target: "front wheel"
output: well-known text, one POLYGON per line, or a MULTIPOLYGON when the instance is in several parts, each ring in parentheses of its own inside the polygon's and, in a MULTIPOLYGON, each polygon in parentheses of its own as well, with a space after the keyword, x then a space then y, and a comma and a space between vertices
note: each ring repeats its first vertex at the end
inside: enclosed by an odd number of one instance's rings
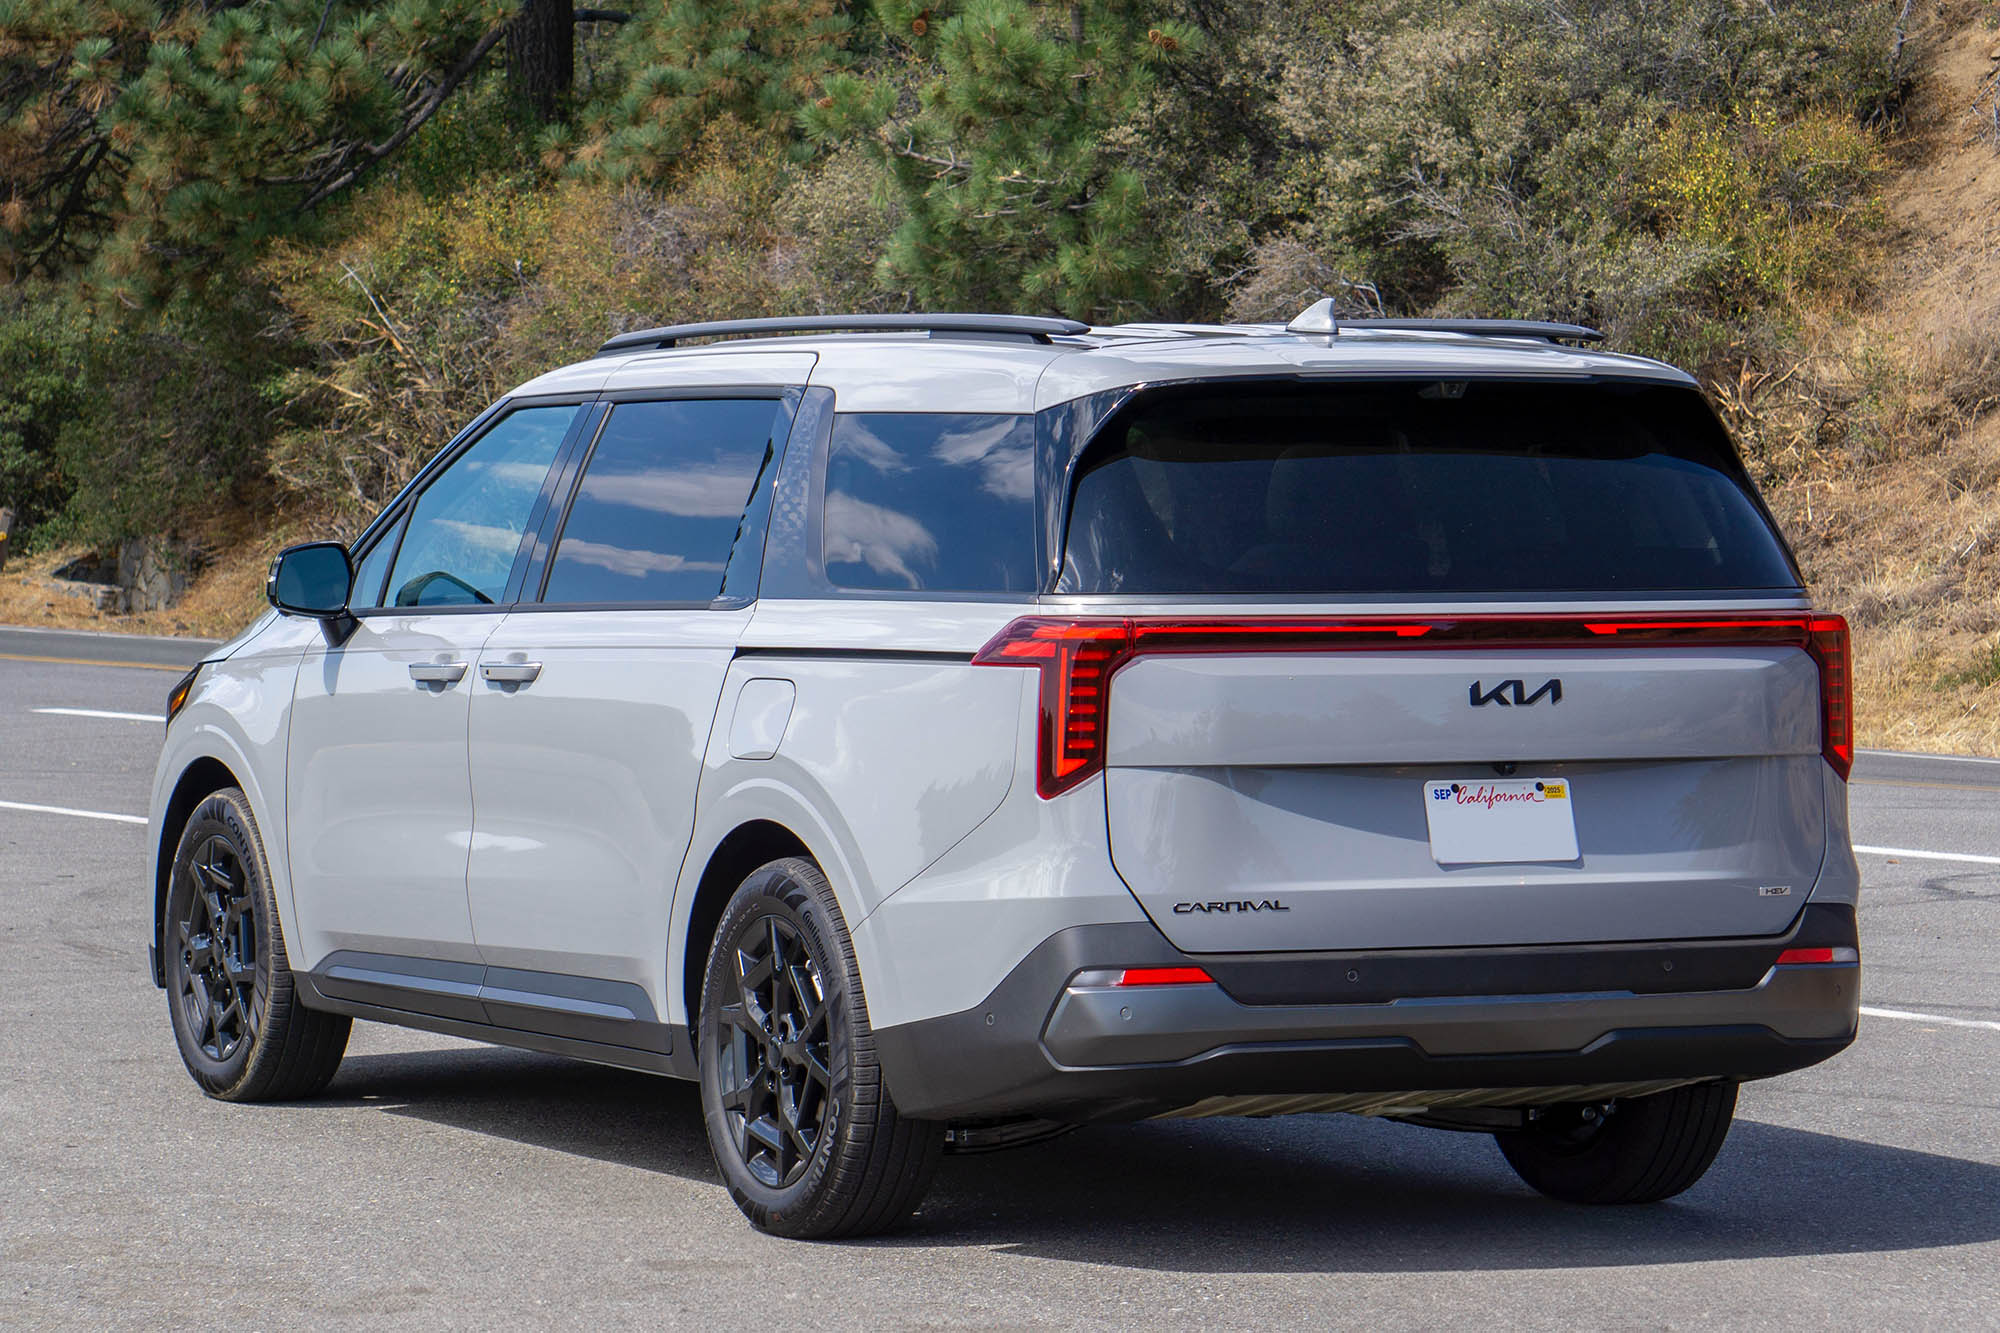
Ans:
POLYGON ((196 1082, 213 1098, 243 1102, 296 1099, 317 1093, 331 1080, 345 1050, 351 1019, 308 1009, 297 1001, 256 819, 242 791, 232 788, 209 795, 192 813, 173 856, 162 942, 171 1023, 183 1060, 196 1082))
POLYGON ((1711 1166, 1731 1126, 1737 1095, 1735 1083, 1713 1083, 1683 1087, 1639 1098, 1545 1108, 1527 1128, 1495 1135, 1502 1153, 1524 1181, 1542 1194, 1569 1202, 1600 1204, 1652 1203, 1677 1195, 1695 1184, 1711 1166))
POLYGON ((714 1158, 734 1201, 757 1228, 790 1238, 829 1238, 877 1233, 903 1221, 919 1203, 942 1154, 945 1125, 900 1116, 882 1079, 851 942, 827 880, 810 860, 789 858, 768 863, 747 877, 726 907, 707 961, 698 1024, 698 1055, 705 1122, 714 1158))

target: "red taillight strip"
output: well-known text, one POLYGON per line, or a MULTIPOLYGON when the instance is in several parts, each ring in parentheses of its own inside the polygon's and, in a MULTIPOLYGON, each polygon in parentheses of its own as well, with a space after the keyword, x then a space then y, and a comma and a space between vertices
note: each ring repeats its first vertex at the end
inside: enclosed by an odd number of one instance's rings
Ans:
POLYGON ((1428 650, 1476 646, 1527 648, 1600 647, 1659 643, 1677 646, 1792 646, 1811 654, 1820 671, 1824 757, 1844 780, 1852 769, 1853 752, 1850 661, 1847 628, 1841 617, 1803 613, 1693 614, 1683 616, 1473 615, 1447 617, 1239 618, 1140 619, 1023 617, 1012 622, 981 649, 974 663, 1038 667, 1041 677, 1037 789, 1044 799, 1058 795, 1103 770, 1110 679, 1129 659, 1142 655, 1428 650))

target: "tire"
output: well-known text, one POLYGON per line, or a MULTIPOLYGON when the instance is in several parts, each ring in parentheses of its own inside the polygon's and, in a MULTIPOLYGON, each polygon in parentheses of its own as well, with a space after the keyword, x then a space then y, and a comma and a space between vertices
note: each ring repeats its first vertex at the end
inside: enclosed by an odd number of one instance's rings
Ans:
POLYGON ((900 1116, 882 1078, 850 937, 826 878, 811 861, 789 857, 763 866, 744 879, 723 912, 706 965, 697 1028, 701 1095, 710 1147, 733 1200, 757 1229, 786 1237, 824 1239, 879 1233, 904 1221, 920 1202, 942 1154, 946 1125, 900 1116))
POLYGON ((322 1090, 336 1073, 352 1026, 350 1018, 308 1009, 297 1001, 256 819, 243 792, 232 787, 210 795, 193 811, 174 853, 163 929, 162 960, 172 1026, 183 1061, 196 1082, 212 1097, 233 1103, 306 1098, 322 1090))
POLYGON ((1522 1180, 1542 1194, 1569 1202, 1596 1204, 1652 1203, 1672 1197, 1694 1185, 1711 1166, 1730 1129, 1737 1096, 1735 1083, 1709 1083, 1609 1103, 1548 1108, 1531 1128, 1495 1135, 1501 1151, 1522 1180))

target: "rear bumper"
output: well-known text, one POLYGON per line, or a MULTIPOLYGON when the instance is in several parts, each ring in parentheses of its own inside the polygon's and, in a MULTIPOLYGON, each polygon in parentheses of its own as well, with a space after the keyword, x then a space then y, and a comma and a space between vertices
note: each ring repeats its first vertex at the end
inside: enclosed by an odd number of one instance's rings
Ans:
POLYGON ((1190 957, 1174 949, 1149 923, 1083 926, 1059 932, 1031 953, 979 1007, 876 1031, 878 1051, 899 1110, 926 1119, 1028 1114, 1081 1119, 1147 1116, 1216 1098, 1321 1097, 1364 1092, 1591 1087, 1720 1078, 1745 1080, 1785 1073, 1825 1060, 1853 1041, 1858 1015, 1858 964, 1773 966, 1785 947, 1855 944, 1853 908, 1810 905, 1783 937, 1535 949, 1190 957), (1079 974, 1098 968, 1203 966, 1219 983, 1126 988, 1079 983, 1079 974))

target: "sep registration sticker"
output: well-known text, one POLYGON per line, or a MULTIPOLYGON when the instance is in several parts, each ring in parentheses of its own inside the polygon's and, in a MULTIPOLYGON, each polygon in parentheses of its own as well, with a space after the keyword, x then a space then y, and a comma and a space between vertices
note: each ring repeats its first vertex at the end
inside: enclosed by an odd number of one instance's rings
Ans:
POLYGON ((1525 778, 1500 780, 1429 779, 1424 785, 1425 808, 1433 858, 1441 864, 1564 862, 1578 859, 1571 786, 1566 780, 1525 778))

